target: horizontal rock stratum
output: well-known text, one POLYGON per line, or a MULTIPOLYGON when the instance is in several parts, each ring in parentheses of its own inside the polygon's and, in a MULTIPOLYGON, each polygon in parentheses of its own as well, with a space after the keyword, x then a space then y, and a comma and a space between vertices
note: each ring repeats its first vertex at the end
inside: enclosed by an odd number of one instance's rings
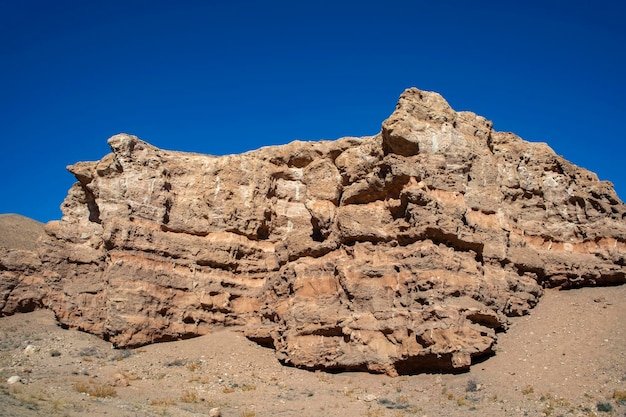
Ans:
POLYGON ((382 125, 382 132, 374 136, 315 142, 297 142, 224 157, 161 150, 125 133, 108 139, 113 152, 97 162, 84 162, 68 167, 78 180, 62 205, 63 219, 46 225, 46 237, 40 241, 39 256, 46 288, 45 303, 63 325, 93 333, 122 348, 202 335, 222 326, 240 326, 249 339, 273 348, 281 362, 308 369, 370 371, 393 375, 431 371, 467 370, 473 360, 492 353, 498 332, 506 329, 508 317, 526 314, 539 300, 543 288, 618 284, 626 282, 626 207, 616 195, 611 184, 555 154, 545 143, 529 143, 512 134, 494 131, 491 122, 470 112, 455 112, 439 94, 411 88, 402 93, 395 111, 382 125))

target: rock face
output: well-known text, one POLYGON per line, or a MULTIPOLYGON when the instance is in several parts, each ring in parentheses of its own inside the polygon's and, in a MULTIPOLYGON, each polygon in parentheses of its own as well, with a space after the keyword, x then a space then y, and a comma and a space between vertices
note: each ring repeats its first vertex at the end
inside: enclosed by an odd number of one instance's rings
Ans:
POLYGON ((439 94, 410 89, 403 92, 396 109, 377 136, 316 142, 301 142, 223 157, 160 150, 130 135, 117 135, 108 140, 113 152, 97 162, 82 162, 68 168, 78 178, 63 204, 63 219, 46 225, 47 238, 40 243, 39 254, 47 290, 46 302, 62 324, 94 333, 122 348, 206 334, 217 326, 242 326, 249 339, 274 348, 280 361, 307 369, 362 370, 393 375, 435 370, 450 371, 466 369, 474 359, 491 353, 499 331, 507 329, 507 317, 526 314, 539 300, 544 286, 572 287, 626 283, 626 208, 608 183, 557 156, 546 144, 526 142, 513 134, 493 131, 491 122, 470 112, 455 112, 439 94))
POLYGON ((0 316, 17 312, 27 312, 43 306, 47 288, 42 278, 41 271, 42 265, 37 252, 37 241, 44 233, 44 224, 23 216, 12 214, 1 214, 0 219, 0 316))

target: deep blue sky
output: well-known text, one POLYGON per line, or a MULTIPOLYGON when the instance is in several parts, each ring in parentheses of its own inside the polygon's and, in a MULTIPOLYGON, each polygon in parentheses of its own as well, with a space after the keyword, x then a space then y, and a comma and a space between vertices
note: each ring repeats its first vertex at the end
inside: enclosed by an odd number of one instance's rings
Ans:
POLYGON ((98 160, 110 151, 105 140, 118 132, 132 133, 159 147, 221 155, 299 139, 310 140, 377 134, 382 121, 392 113, 399 94, 409 86, 440 92, 456 110, 470 110, 493 120, 495 129, 515 132, 526 140, 547 142, 557 153, 613 182, 622 200, 626 197, 626 176, 621 164, 626 156, 626 7, 619 1, 395 1, 152 1, 40 1, 20 0, 0 3, 0 175, 2 182, 0 213, 16 212, 43 221, 61 218, 59 207, 74 179, 64 166, 83 160, 98 160))

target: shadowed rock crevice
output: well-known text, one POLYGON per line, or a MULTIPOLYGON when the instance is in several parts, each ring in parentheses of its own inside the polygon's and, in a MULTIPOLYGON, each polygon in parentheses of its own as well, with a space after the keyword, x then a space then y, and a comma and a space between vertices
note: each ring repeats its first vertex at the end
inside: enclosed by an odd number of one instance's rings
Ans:
POLYGON ((428 354, 420 357, 412 357, 401 360, 394 364, 394 368, 398 375, 410 375, 418 373, 458 373, 466 371, 466 369, 455 369, 452 365, 452 354, 428 354))

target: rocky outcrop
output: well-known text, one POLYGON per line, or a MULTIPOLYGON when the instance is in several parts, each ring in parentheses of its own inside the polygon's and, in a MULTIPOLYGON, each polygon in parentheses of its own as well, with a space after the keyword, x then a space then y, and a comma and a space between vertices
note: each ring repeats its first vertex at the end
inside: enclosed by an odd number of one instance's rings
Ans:
POLYGON ((30 312, 45 305, 45 299, 48 291, 47 286, 41 275, 42 265, 40 260, 36 252, 20 249, 11 249, 0 246, 0 316, 8 315, 20 312, 30 312))
POLYGON ((546 144, 526 142, 513 134, 494 131, 489 121, 470 112, 455 112, 439 94, 410 89, 403 92, 396 109, 377 136, 316 142, 300 142, 222 157, 160 150, 130 135, 117 135, 108 140, 113 152, 97 162, 82 162, 68 168, 78 178, 62 206, 63 219, 46 225, 47 238, 40 245, 48 303, 62 324, 94 333, 120 347, 198 336, 220 326, 241 326, 249 339, 273 348, 282 362, 307 369, 362 370, 393 375, 433 370, 452 371, 466 369, 477 358, 491 353, 499 331, 507 328, 507 317, 526 314, 538 301, 545 286, 565 288, 626 283, 626 208, 608 183, 557 156, 546 144))
POLYGON ((44 305, 44 301, 47 291, 46 285, 41 275, 42 265, 37 252, 37 241, 44 233, 44 224, 23 216, 12 214, 0 214, 0 316, 21 312, 29 312, 44 305))

